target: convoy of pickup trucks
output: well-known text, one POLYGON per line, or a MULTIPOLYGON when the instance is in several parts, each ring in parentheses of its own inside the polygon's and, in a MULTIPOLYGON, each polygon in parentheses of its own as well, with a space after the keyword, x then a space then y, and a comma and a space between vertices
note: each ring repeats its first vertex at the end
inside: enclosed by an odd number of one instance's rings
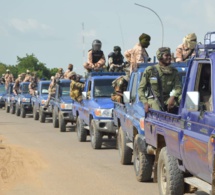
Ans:
POLYGON ((188 192, 192 193, 197 190, 203 191, 209 194, 215 195, 215 111, 214 112, 215 103, 213 87, 215 83, 213 72, 215 72, 215 44, 210 39, 215 32, 205 34, 205 41, 204 45, 198 44, 195 51, 196 55, 188 61, 183 63, 175 63, 171 65, 178 69, 183 86, 183 90, 181 100, 176 114, 150 109, 148 113, 145 113, 143 103, 139 100, 138 93, 138 87, 143 73, 146 67, 155 65, 155 63, 149 63, 141 64, 138 69, 131 74, 127 89, 123 95, 123 103, 113 102, 110 97, 113 92, 112 81, 125 73, 93 72, 88 75, 86 79, 81 81, 86 84, 82 93, 83 101, 78 102, 70 98, 70 80, 62 79, 57 83, 55 97, 52 98, 48 107, 44 107, 48 97, 48 88, 51 81, 40 81, 35 95, 31 97, 26 87, 29 83, 22 83, 20 86, 20 93, 16 96, 12 92, 13 84, 10 84, 7 92, 3 91, 0 95, 0 100, 5 100, 5 111, 25 118, 27 114, 33 114, 34 120, 38 120, 42 123, 46 122, 46 118, 51 117, 54 128, 59 128, 61 132, 65 132, 68 123, 74 124, 77 132, 77 137, 80 142, 85 142, 89 134, 91 143, 93 149, 101 149, 104 135, 110 139, 116 137, 116 146, 119 151, 120 163, 124 165, 130 164, 133 162, 136 178, 139 182, 147 182, 151 181, 153 175, 153 181, 158 183, 159 191, 160 195, 181 195, 188 192))

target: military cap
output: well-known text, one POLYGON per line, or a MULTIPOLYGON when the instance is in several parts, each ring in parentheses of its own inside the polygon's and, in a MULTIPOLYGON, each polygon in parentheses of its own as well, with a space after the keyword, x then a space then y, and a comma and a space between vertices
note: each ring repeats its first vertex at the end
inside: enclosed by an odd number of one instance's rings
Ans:
POLYGON ((156 53, 158 61, 159 60, 163 57, 161 56, 166 53, 171 54, 171 51, 169 47, 162 47, 158 49, 156 53))
POLYGON ((68 73, 68 78, 70 78, 75 75, 77 74, 73 71, 72 71, 68 73))

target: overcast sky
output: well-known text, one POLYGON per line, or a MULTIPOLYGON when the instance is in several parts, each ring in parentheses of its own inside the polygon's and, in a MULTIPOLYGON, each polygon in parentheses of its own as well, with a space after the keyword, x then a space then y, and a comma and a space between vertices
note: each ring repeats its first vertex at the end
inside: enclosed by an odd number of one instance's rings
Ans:
POLYGON ((195 32, 198 37, 198 41, 203 42, 204 34, 209 31, 215 31, 215 0, 162 0, 164 1, 152 0, 87 0, 28 0, 0 0, 0 62, 13 65, 16 64, 17 56, 24 57, 26 53, 35 55, 40 61, 45 63, 48 68, 61 67, 65 69, 69 63, 75 64, 75 71, 79 73, 83 73, 83 61, 86 60, 86 53, 91 48, 91 44, 94 39, 100 39, 103 44, 102 48, 106 56, 112 51, 114 45, 122 46, 123 54, 126 49, 132 48, 137 43, 139 35, 144 32, 151 36, 151 44, 148 49, 148 53, 152 58, 155 54, 156 50, 160 47, 162 42, 161 25, 155 14, 146 9, 134 5, 135 2, 149 7, 156 11, 163 21, 165 34, 164 45, 170 47, 174 53, 176 48, 181 43, 184 36, 189 33, 195 32), (84 33, 85 41, 85 46, 82 40, 83 35, 82 28, 82 23, 84 23, 85 29, 84 33), (85 59, 83 57, 83 47, 86 50, 85 59))

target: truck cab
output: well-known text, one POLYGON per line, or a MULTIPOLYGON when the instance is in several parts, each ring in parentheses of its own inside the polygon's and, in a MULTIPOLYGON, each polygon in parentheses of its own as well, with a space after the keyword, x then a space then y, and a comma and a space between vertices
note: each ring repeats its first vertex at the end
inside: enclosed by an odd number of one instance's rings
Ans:
POLYGON ((48 89, 51 81, 41 81, 38 83, 37 90, 35 96, 32 97, 32 98, 33 116, 34 120, 38 120, 42 123, 44 123, 46 119, 46 114, 51 116, 52 114, 52 110, 51 112, 49 108, 46 112, 43 108, 48 98, 48 89))
POLYGON ((0 84, 0 108, 4 107, 5 105, 5 101, 4 96, 6 95, 5 84, 1 83, 0 84))
POLYGON ((10 111, 10 107, 11 101, 14 101, 15 100, 15 96, 13 92, 13 89, 14 83, 10 83, 8 86, 8 89, 6 91, 6 95, 4 96, 5 104, 5 110, 8 114, 10 111))
POLYGON ((113 123, 113 119, 112 112, 114 105, 111 99, 111 95, 115 89, 111 86, 113 81, 120 76, 124 75, 124 73, 95 72, 90 74, 85 83, 85 87, 82 93, 83 97, 83 101, 80 103, 75 101, 73 105, 73 115, 76 116, 76 129, 79 141, 86 141, 87 135, 90 134, 91 140, 91 144, 94 149, 100 149, 102 145, 102 137, 105 135, 109 136, 109 138, 116 135, 116 128, 113 123))
POLYGON ((183 194, 193 188, 190 186, 194 186, 196 189, 215 195, 215 124, 214 120, 215 116, 215 90, 215 82, 214 78, 215 68, 215 46, 214 42, 215 38, 215 32, 210 32, 205 35, 205 40, 204 45, 196 45, 196 56, 192 58, 189 64, 185 82, 182 93, 182 98, 177 114, 173 114, 165 112, 153 110, 151 109, 147 115, 144 122, 145 138, 146 142, 145 147, 146 154, 154 155, 155 159, 154 166, 154 173, 155 181, 158 180, 158 183, 160 194, 183 194), (187 183, 190 187, 186 188, 187 183))
POLYGON ((55 98, 52 99, 50 104, 51 104, 53 112, 52 116, 54 129, 59 127, 61 132, 65 132, 66 130, 66 126, 69 122, 70 123, 72 124, 76 122, 76 118, 73 115, 72 110, 72 106, 74 102, 75 101, 71 99, 70 94, 70 83, 71 81, 67 79, 61 79, 56 85, 56 91, 55 98))

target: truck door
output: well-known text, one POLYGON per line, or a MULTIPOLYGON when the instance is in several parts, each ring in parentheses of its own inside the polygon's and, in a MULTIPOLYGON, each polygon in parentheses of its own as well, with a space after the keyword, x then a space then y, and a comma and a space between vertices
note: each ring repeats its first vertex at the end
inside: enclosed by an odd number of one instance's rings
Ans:
POLYGON ((134 110, 133 106, 135 103, 136 102, 137 88, 138 75, 137 73, 133 73, 132 77, 131 78, 131 82, 130 89, 129 89, 131 94, 130 95, 131 99, 131 103, 130 104, 126 104, 126 106, 127 114, 125 115, 126 119, 125 122, 126 128, 128 131, 129 136, 130 140, 133 140, 133 122, 135 113, 134 110))
POLYGON ((84 109, 78 113, 82 114, 81 115, 80 117, 84 120, 86 124, 89 124, 89 111, 90 107, 89 107, 92 96, 92 82, 90 79, 88 82, 86 93, 87 91, 87 99, 83 100, 83 105, 78 108, 82 109, 84 109))
POLYGON ((183 149, 182 155, 184 160, 183 162, 186 168, 192 173, 196 176, 202 178, 206 181, 211 182, 211 174, 209 169, 209 165, 208 150, 211 132, 213 131, 212 125, 214 124, 213 120, 215 119, 215 115, 211 107, 210 103, 210 99, 212 98, 211 94, 213 94, 212 80, 211 73, 212 73, 211 69, 211 65, 209 62, 205 63, 197 63, 196 78, 193 78, 194 83, 193 90, 195 91, 199 91, 200 97, 200 107, 199 111, 187 111, 186 121, 182 145, 183 149))

